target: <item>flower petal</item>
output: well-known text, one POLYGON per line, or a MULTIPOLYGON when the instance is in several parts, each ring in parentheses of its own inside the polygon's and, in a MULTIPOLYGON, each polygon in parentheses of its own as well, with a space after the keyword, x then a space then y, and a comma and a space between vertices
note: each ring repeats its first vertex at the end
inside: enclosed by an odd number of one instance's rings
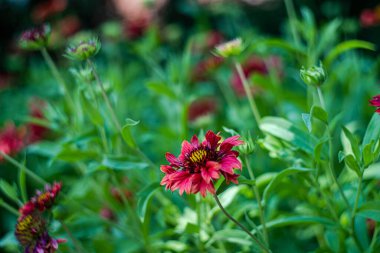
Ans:
POLYGON ((228 138, 223 141, 220 146, 220 153, 224 154, 225 153, 229 151, 235 146, 242 145, 244 142, 241 140, 239 140, 240 136, 236 135, 228 138))
POLYGON ((213 179, 217 179, 220 177, 219 172, 220 167, 221 167, 219 163, 211 161, 209 161, 205 164, 207 165, 203 168, 201 168, 201 175, 203 179, 206 183, 211 183, 209 182, 213 179))
POLYGON ((205 137, 205 141, 204 139, 203 144, 204 145, 211 149, 211 150, 215 150, 219 145, 219 141, 221 140, 221 136, 220 136, 217 134, 216 134, 210 130, 206 133, 205 137))
POLYGON ((172 154, 168 152, 166 154, 166 158, 168 162, 169 162, 171 166, 180 167, 181 167, 181 163, 177 157, 176 157, 172 154))

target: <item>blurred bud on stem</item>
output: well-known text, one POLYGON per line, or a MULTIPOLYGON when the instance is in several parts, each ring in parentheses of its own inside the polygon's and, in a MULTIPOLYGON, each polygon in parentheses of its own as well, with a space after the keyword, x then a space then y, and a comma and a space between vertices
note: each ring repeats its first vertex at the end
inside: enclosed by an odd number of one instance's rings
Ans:
POLYGON ((217 56, 223 57, 224 58, 228 58, 233 56, 237 56, 241 54, 244 49, 244 45, 242 40, 241 38, 237 38, 228 42, 217 45, 215 48, 214 54, 217 56))
POLYGON ((46 24, 39 26, 23 32, 20 38, 19 43, 20 48, 24 49, 25 50, 38 50, 47 47, 49 39, 51 33, 51 29, 50 25, 46 24))
POLYGON ((302 65, 302 67, 300 71, 300 76, 303 81, 308 85, 311 85, 315 87, 319 87, 325 82, 326 78, 326 74, 324 70, 323 65, 322 66, 321 62, 319 66, 313 66, 307 69, 305 69, 302 65))
POLYGON ((91 39, 84 41, 79 42, 78 44, 69 46, 66 50, 64 56, 72 60, 83 61, 88 59, 96 55, 99 51, 101 47, 101 44, 98 38, 91 38, 91 39))

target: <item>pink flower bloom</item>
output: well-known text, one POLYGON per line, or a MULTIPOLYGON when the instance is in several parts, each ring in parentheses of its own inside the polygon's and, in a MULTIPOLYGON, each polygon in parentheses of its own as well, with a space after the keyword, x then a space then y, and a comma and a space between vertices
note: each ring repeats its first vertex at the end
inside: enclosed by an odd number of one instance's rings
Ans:
MULTIPOLYGON (((44 136, 48 130, 49 129, 45 127, 38 124, 32 123, 30 123, 26 126, 28 126, 28 144, 40 141, 44 136)), ((42 109, 46 106, 45 105, 44 101, 37 99, 33 99, 35 100, 32 100, 29 106, 31 108, 30 111, 30 115, 32 118, 39 119, 45 119, 42 109)))
POLYGON ((371 106, 377 107, 376 112, 380 114, 380 95, 376 95, 378 96, 375 96, 372 98, 373 99, 369 101, 371 106))
MULTIPOLYGON (((24 128, 16 128, 16 127, 13 123, 9 123, 5 125, 3 129, 0 129, 0 151, 8 155, 14 155, 18 153, 24 146, 25 145, 24 140, 26 133, 26 132, 24 128)), ((2 162, 3 158, 0 154, 0 162, 1 160, 2 162)))
POLYGON ((199 142, 197 135, 192 136, 191 142, 183 141, 182 146, 181 154, 177 157, 170 153, 166 153, 166 158, 170 165, 161 165, 161 171, 166 174, 162 180, 160 185, 166 185, 166 189, 173 191, 179 189, 180 196, 185 192, 188 194, 192 193, 196 195, 199 191, 204 198, 208 192, 215 195, 214 181, 224 175, 227 183, 231 181, 236 184, 239 175, 234 173, 234 169, 242 169, 241 162, 237 159, 239 152, 231 150, 234 147, 243 144, 243 141, 239 140, 239 136, 233 136, 221 142, 221 135, 208 131, 203 142, 199 142))
POLYGON ((53 205, 61 189, 62 185, 62 183, 54 183, 53 186, 49 185, 45 185, 45 190, 44 192, 38 191, 37 192, 35 196, 30 199, 30 201, 25 204, 21 207, 19 211, 21 215, 20 219, 21 219, 26 216, 34 213, 38 211, 41 212, 50 209, 53 205))
POLYGON ((192 74, 192 77, 193 81, 202 81, 207 80, 208 75, 220 67, 223 63, 223 58, 221 57, 215 56, 211 56, 199 62, 195 68, 192 74))
POLYGON ((368 27, 372 26, 376 24, 376 16, 374 11, 369 9, 366 9, 362 11, 360 15, 360 22, 363 27, 368 27))
POLYGON ((16 227, 15 235, 17 239, 21 245, 24 249, 23 253, 51 253, 55 252, 58 248, 58 244, 67 241, 63 239, 54 239, 48 234, 46 221, 39 215, 27 215, 18 220, 16 227))

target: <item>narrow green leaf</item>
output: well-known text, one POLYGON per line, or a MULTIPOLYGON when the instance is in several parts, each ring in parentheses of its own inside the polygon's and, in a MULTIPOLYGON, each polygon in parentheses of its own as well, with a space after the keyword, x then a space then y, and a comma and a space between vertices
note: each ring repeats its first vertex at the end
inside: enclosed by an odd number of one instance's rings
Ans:
POLYGON ((138 196, 137 211, 138 215, 143 222, 144 220, 149 201, 152 197, 156 190, 160 188, 160 183, 158 182, 154 182, 143 189, 136 195, 138 196))
POLYGON ((82 107, 90 120, 93 124, 99 126, 103 126, 104 122, 103 116, 102 116, 100 111, 90 102, 88 100, 83 93, 80 93, 80 102, 82 106, 82 107))
POLYGON ((365 49, 374 51, 375 49, 375 45, 371 43, 365 41, 357 40, 348 40, 350 41, 346 41, 339 44, 331 50, 324 60, 324 64, 326 67, 328 69, 333 61, 344 52, 355 49, 365 49))
POLYGON ((343 151, 339 151, 338 156, 339 163, 341 163, 344 159, 346 155, 345 154, 343 151))
POLYGON ((306 113, 302 113, 302 115, 301 115, 304 122, 309 132, 313 131, 312 130, 311 117, 311 115, 306 113))
POLYGON ((326 111, 322 108, 318 106, 313 106, 310 113, 312 118, 314 118, 318 119, 324 123, 327 124, 328 122, 328 115, 326 111))
MULTIPOLYGON (((333 227, 337 225, 334 221, 327 218, 316 216, 291 216, 289 217, 285 217, 272 220, 266 223, 266 226, 269 228, 280 227, 294 225, 303 225, 316 224, 320 224, 333 227)), ((259 226, 260 227, 263 225, 259 226)))
POLYGON ((360 166, 359 167, 358 163, 352 154, 348 154, 350 155, 346 155, 344 159, 346 163, 347 166, 351 169, 360 177, 361 173, 360 166))
POLYGON ((101 164, 111 169, 120 170, 125 170, 144 169, 148 167, 148 164, 140 162, 135 162, 125 157, 117 157, 105 156, 103 159, 101 164))
POLYGON ((264 117, 260 123, 260 129, 265 133, 273 136, 277 138, 290 143, 296 147, 310 154, 313 154, 314 150, 317 140, 312 134, 306 133, 297 127, 287 120, 282 118, 276 117, 264 117))
POLYGON ((313 171, 312 169, 304 168, 287 168, 276 175, 267 186, 264 191, 263 194, 263 200, 266 201, 269 199, 269 196, 272 190, 279 184, 280 184, 282 179, 287 176, 300 173, 308 173, 313 171))
POLYGON ((374 153, 372 152, 372 148, 374 143, 373 139, 370 143, 364 146, 362 154, 363 158, 364 167, 367 168, 374 160, 374 153))
POLYGON ((133 148, 134 148, 137 146, 131 132, 131 127, 136 126, 141 121, 136 121, 129 118, 128 119, 127 117, 126 122, 122 128, 122 136, 124 140, 127 144, 129 146, 133 148))
POLYGON ((325 139, 320 140, 315 147, 314 152, 314 157, 316 161, 328 160, 327 159, 328 157, 327 150, 323 148, 325 147, 324 144, 328 142, 328 138, 323 138, 325 139))
POLYGON ((17 203, 19 203, 18 195, 16 187, 9 184, 9 183, 2 179, 0 179, 0 188, 3 193, 12 200, 16 202, 17 203))
POLYGON ((159 95, 163 95, 167 97, 172 99, 176 99, 177 97, 176 93, 172 90, 169 86, 162 82, 150 82, 145 85, 151 90, 159 95))
POLYGON ((97 152, 88 150, 81 150, 76 148, 70 147, 65 147, 60 150, 60 152, 56 155, 55 159, 57 159, 69 162, 75 162, 87 160, 93 160, 97 158, 99 154, 97 152))
POLYGON ((369 123, 365 134, 363 139, 362 146, 364 146, 370 143, 372 140, 377 141, 379 140, 380 136, 380 114, 379 116, 376 112, 371 119, 369 123))
POLYGON ((375 220, 375 221, 380 222, 380 201, 370 201, 372 202, 367 202, 363 204, 358 208, 357 215, 375 220))
POLYGON ((248 239, 247 235, 244 231, 235 229, 225 229, 214 232, 212 236, 207 243, 206 246, 211 246, 214 242, 221 241, 229 242, 230 243, 244 245, 249 246, 252 244, 252 240, 248 239))
POLYGON ((344 134, 349 141, 351 148, 352 151, 356 159, 356 160, 360 161, 361 157, 360 148, 359 149, 359 144, 356 138, 347 128, 343 126, 342 128, 344 133, 344 134))

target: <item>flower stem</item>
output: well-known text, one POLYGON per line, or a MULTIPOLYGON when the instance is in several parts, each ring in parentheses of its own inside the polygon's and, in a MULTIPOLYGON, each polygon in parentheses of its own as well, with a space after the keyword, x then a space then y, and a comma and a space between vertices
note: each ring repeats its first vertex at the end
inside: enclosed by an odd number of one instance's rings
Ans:
POLYGON ((4 201, 3 199, 0 199, 0 206, 2 207, 11 213, 17 216, 19 216, 19 212, 16 209, 5 202, 4 201))
POLYGON ((376 221, 375 229, 371 242, 368 252, 371 253, 375 253, 374 251, 374 247, 375 247, 378 235, 379 229, 376 221))
POLYGON ((0 152, 0 156, 4 157, 5 161, 6 160, 12 164, 19 169, 22 170, 29 176, 37 182, 41 184, 42 185, 44 185, 49 184, 46 181, 36 174, 14 159, 8 155, 1 151, 0 152))
POLYGON ((196 208, 197 216, 198 234, 198 241, 199 245, 198 246, 201 253, 205 252, 203 243, 201 238, 201 234, 202 228, 201 230, 202 224, 202 215, 201 211, 202 205, 202 201, 200 199, 199 195, 196 196, 197 204, 196 208))
POLYGON ((244 226, 235 219, 225 210, 216 194, 213 195, 216 202, 219 207, 226 216, 228 218, 237 225, 252 238, 255 242, 264 252, 271 253, 270 249, 269 249, 259 240, 244 226))
POLYGON ((287 13, 289 18, 290 26, 294 42, 296 46, 299 46, 300 44, 300 39, 298 35, 297 30, 295 23, 294 23, 297 19, 294 6, 292 0, 285 0, 285 5, 287 13))
POLYGON ((358 206, 361 191, 363 179, 363 172, 359 177, 359 182, 357 190, 355 199, 354 206, 352 210, 351 217, 351 231, 354 241, 360 252, 364 252, 359 240, 356 235, 355 230, 355 217, 358 206))
POLYGON ((318 97, 319 97, 320 103, 323 109, 326 110, 326 106, 322 92, 320 86, 319 86, 315 89, 317 89, 318 97))
POLYGON ((71 240, 75 248, 76 252, 81 253, 86 252, 83 249, 83 247, 80 243, 73 235, 70 230, 65 223, 61 220, 60 221, 60 222, 62 226, 71 240))
POLYGON ((122 132, 122 128, 118 120, 115 112, 108 97, 104 88, 104 86, 98 74, 92 61, 88 59, 87 62, 90 66, 93 72, 97 83, 101 90, 101 93, 104 100, 109 111, 113 122, 115 126, 120 133, 122 132))
POLYGON ((63 91, 66 102, 69 109, 72 110, 72 108, 74 105, 74 101, 71 96, 69 92, 69 90, 64 80, 60 74, 54 62, 49 54, 46 49, 47 48, 42 48, 41 51, 41 53, 51 72, 54 77, 58 82, 60 86, 61 92, 63 91))
POLYGON ((259 129, 260 129, 260 125, 261 117, 258 109, 254 99, 252 93, 249 88, 249 85, 242 69, 242 67, 240 63, 236 61, 235 63, 235 67, 238 73, 240 79, 242 83, 249 102, 251 109, 252 112, 257 124, 259 129))
POLYGON ((252 180, 255 182, 253 186, 252 186, 254 191, 255 197, 258 204, 259 215, 260 217, 260 221, 263 227, 263 231, 265 242, 269 245, 268 231, 266 225, 265 218, 264 209, 262 204, 260 195, 259 190, 256 184, 256 180, 254 174, 250 165, 249 160, 247 155, 245 155, 245 162, 248 169, 248 172, 250 176, 251 180, 252 180))

